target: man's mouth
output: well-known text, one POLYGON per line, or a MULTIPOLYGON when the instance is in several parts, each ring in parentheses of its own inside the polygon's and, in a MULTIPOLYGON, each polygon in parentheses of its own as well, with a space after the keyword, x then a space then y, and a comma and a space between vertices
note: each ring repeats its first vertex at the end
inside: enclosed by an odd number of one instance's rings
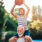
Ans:
POLYGON ((19 37, 22 37, 24 35, 22 34, 18 34, 19 37))

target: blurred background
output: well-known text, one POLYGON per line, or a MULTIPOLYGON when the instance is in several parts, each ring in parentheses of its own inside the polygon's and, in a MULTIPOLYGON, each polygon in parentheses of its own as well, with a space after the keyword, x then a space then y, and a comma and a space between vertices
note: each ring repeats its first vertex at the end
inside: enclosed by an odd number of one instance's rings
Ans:
MULTIPOLYGON (((11 15, 10 12, 11 9, 14 2, 14 0, 13 1, 11 0, 0 0, 0 42, 8 42, 9 38, 10 38, 17 33, 17 24, 18 26, 16 18, 11 15), (11 3, 11 4, 10 5, 10 3, 11 3)), ((41 4, 42 1, 40 0, 33 1, 33 0, 32 1, 28 0, 27 1, 25 0, 25 2, 28 2, 26 3, 30 8, 31 9, 27 19, 28 23, 27 24, 29 25, 27 25, 29 29, 30 35, 31 36, 33 40, 42 40, 42 2, 41 4), (34 2, 35 2, 35 3, 34 4, 34 2)), ((25 10, 27 9, 23 6, 21 7, 25 8, 25 10)), ((16 8, 19 8, 20 6, 19 7, 17 6, 16 8)), ((15 12, 17 11, 16 9, 15 12)))

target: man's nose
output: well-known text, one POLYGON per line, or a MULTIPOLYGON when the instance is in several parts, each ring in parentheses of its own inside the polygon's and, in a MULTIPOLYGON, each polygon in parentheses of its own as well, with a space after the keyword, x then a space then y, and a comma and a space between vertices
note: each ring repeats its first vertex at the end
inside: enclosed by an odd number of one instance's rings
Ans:
POLYGON ((22 31, 19 31, 20 34, 22 31))

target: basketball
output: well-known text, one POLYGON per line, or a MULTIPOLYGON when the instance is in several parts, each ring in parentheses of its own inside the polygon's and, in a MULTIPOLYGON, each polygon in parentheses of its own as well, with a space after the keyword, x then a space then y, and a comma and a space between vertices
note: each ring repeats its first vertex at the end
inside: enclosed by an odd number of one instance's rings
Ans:
POLYGON ((15 4, 18 5, 19 5, 23 4, 24 0, 15 0, 15 4))

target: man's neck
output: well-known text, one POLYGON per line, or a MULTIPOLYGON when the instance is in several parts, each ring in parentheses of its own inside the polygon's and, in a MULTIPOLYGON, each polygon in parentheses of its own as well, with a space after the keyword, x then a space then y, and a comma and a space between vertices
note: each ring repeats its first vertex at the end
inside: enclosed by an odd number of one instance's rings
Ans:
POLYGON ((21 38, 25 36, 20 36, 22 37, 18 37, 21 38))

